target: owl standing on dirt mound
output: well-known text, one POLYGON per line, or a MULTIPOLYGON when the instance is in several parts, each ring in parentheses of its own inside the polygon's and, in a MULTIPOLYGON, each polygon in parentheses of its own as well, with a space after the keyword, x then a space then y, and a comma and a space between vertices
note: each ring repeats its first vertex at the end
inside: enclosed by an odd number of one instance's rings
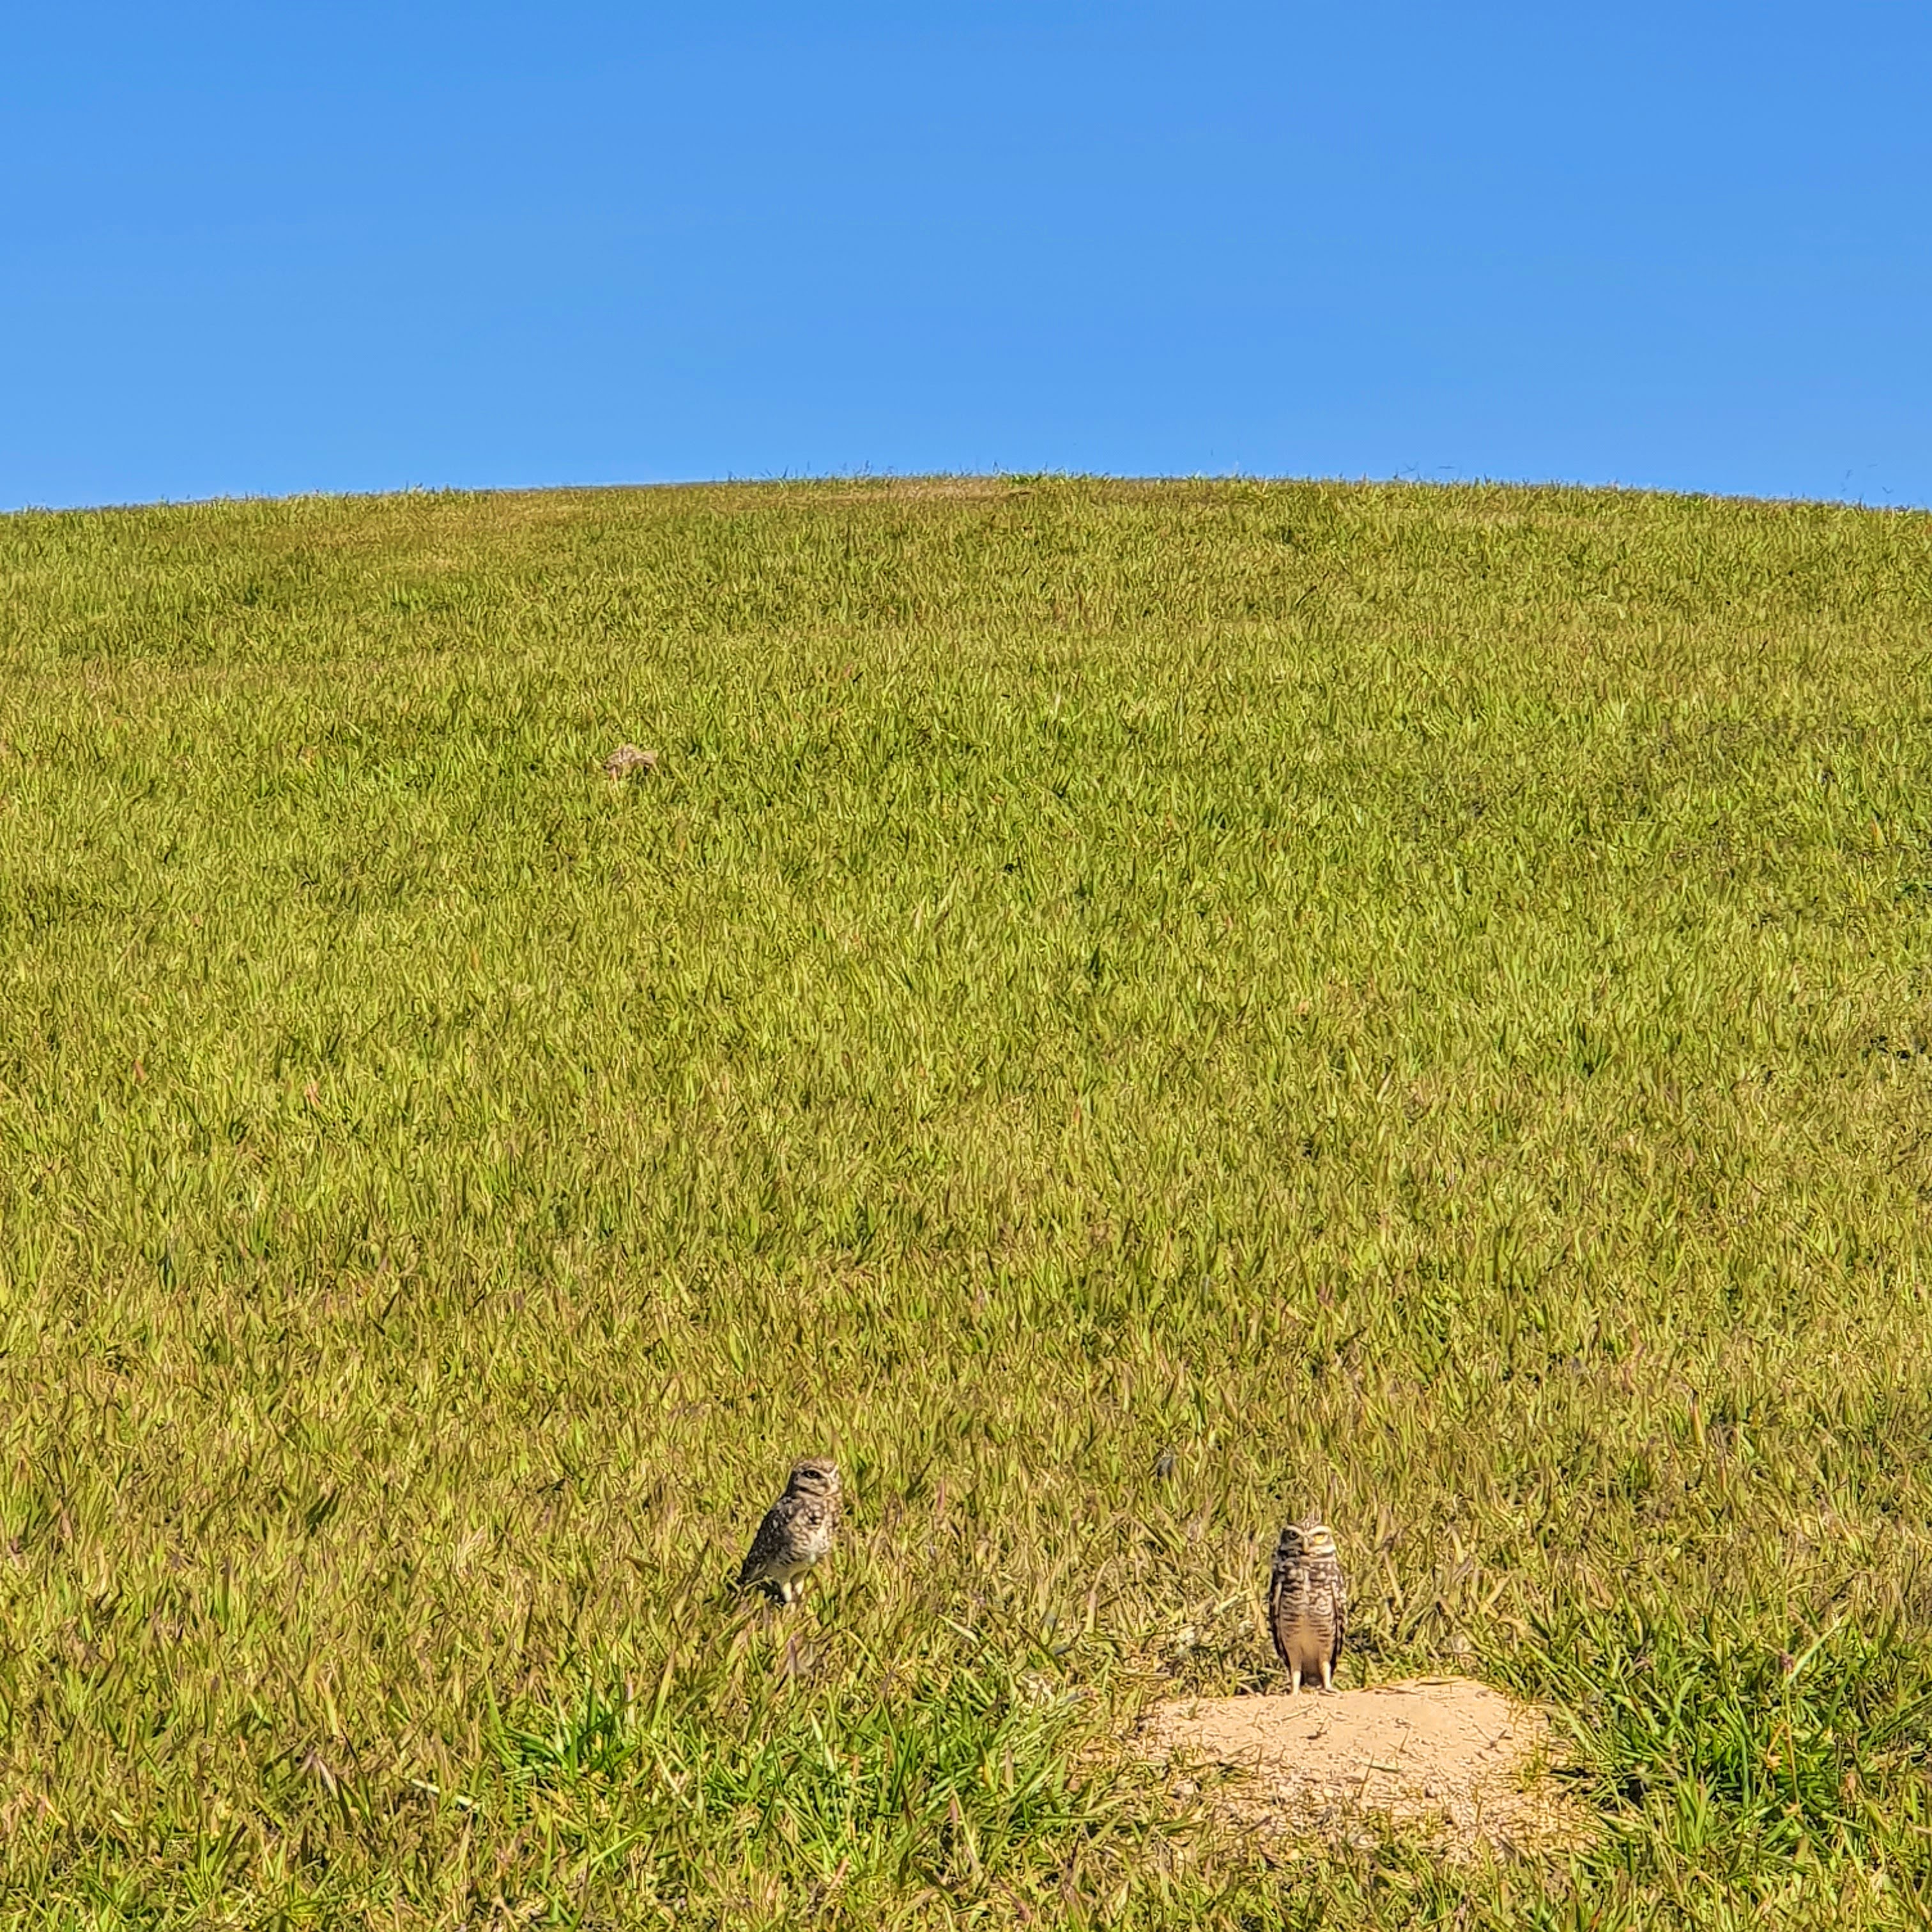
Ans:
POLYGON ((1318 1679, 1323 1691, 1332 1691, 1346 1634, 1346 1592, 1333 1532, 1313 1516, 1282 1528, 1274 1558, 1269 1600, 1269 1622, 1275 1648, 1290 1674, 1292 1691, 1298 1695, 1304 1678, 1318 1679))
POLYGON ((763 1520, 737 1578, 740 1589, 763 1585, 783 1605, 793 1601, 800 1580, 829 1552, 840 1516, 842 1486, 836 1462, 827 1459, 804 1459, 794 1466, 784 1490, 763 1520))

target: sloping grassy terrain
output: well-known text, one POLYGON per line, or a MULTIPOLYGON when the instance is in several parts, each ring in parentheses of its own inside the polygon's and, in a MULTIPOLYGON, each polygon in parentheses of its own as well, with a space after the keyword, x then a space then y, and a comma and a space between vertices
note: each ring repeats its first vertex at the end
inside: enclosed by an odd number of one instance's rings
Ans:
POLYGON ((0 519, 0 1923, 75 1924, 1906 1924, 1932 1910, 1932 518, 1581 493, 1032 481, 251 504, 0 519), (1604 1840, 1574 1865, 1449 1872, 1400 1844, 1277 1864, 1210 1830, 1096 1748, 1150 1696, 1272 1680, 1256 1606, 1282 1511, 1325 1507, 1356 1582, 1354 1675, 1467 1669, 1546 1699, 1574 1730, 1604 1840), (788 1618, 735 1604, 724 1584, 793 1453, 841 1456, 856 1520, 825 1582, 788 1618), (596 760, 625 738, 662 752, 658 774, 614 787, 596 760))

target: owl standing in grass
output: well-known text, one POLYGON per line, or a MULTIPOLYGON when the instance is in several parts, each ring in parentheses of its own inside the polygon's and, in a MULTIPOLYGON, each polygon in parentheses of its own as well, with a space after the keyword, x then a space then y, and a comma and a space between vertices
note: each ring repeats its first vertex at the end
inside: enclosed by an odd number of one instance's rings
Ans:
POLYGON ((1346 1592, 1333 1532, 1312 1516, 1282 1528, 1274 1559, 1269 1598, 1269 1623, 1276 1649, 1289 1672, 1292 1693, 1298 1694, 1304 1679, 1318 1680, 1323 1691, 1332 1691, 1346 1634, 1346 1592))
POLYGON ((740 1590, 761 1585, 782 1604, 790 1604, 803 1576, 829 1552, 839 1520, 842 1489, 837 1465, 830 1459, 803 1459, 794 1467, 784 1492, 764 1518, 737 1578, 740 1590))

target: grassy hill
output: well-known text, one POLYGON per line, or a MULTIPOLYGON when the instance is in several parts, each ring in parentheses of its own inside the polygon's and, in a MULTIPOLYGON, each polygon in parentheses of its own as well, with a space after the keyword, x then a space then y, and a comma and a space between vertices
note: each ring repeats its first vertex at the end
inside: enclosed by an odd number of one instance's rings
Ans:
POLYGON ((0 1924, 1148 1925, 1905 1924, 1932 1910, 1932 518, 1586 492, 1006 481, 247 503, 0 519, 0 1924), (1282 1868, 1173 1804, 1103 1748, 1150 1696, 1272 1681, 1256 1606, 1282 1513, 1322 1503, 1356 1581, 1352 1682, 1454 1667, 1538 1696, 1570 1726, 1606 1835, 1574 1864, 1449 1870, 1399 1842, 1282 1868), (838 1454, 856 1518, 830 1574, 788 1618, 737 1606, 724 1586, 792 1454, 838 1454), (622 739, 660 752, 656 774, 613 785, 597 761, 622 739))

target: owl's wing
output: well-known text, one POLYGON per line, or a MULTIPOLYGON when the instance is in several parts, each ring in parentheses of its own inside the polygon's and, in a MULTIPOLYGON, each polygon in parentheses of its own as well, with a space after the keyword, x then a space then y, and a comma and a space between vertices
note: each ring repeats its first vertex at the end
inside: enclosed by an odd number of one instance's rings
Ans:
POLYGON ((765 1514, 742 1566, 738 1579, 740 1588, 758 1580, 769 1565, 782 1555, 788 1543, 788 1529, 790 1514, 787 1499, 782 1499, 765 1514))
POLYGON ((1268 1600, 1268 1619, 1270 1636, 1277 1653, 1285 1664, 1288 1661, 1280 1633, 1280 1604, 1283 1580, 1282 1566, 1277 1560, 1271 1570, 1268 1600))
POLYGON ((1331 1654, 1331 1667, 1338 1670, 1344 1648, 1347 1620, 1348 1600, 1345 1580, 1338 1566, 1335 1575, 1334 1593, 1334 1630, 1331 1654))

